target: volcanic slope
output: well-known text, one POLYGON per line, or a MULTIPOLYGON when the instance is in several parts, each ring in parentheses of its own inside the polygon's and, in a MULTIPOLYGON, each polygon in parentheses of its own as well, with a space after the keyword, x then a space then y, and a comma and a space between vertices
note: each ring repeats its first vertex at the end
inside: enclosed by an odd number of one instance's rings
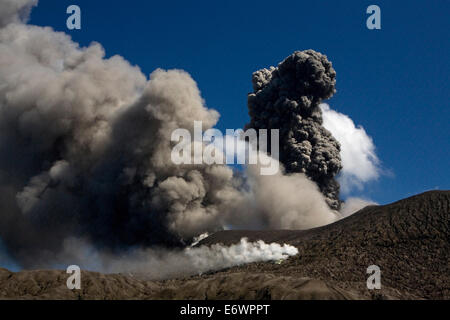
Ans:
POLYGON ((104 274, 82 271, 82 290, 68 290, 66 286, 67 273, 60 271, 24 271, 15 273, 0 268, 0 299, 419 299, 450 299, 450 248, 449 244, 450 206, 450 191, 431 191, 386 205, 366 207, 349 217, 323 227, 302 231, 287 230, 265 231, 224 231, 218 232, 201 241, 198 245, 210 245, 218 243, 230 245, 245 237, 252 241, 260 240, 295 245, 299 250, 299 254, 281 262, 266 262, 254 263, 191 277, 161 281, 146 280, 142 275, 104 274), (368 290, 366 286, 366 268, 373 263, 381 268, 381 290, 368 290))

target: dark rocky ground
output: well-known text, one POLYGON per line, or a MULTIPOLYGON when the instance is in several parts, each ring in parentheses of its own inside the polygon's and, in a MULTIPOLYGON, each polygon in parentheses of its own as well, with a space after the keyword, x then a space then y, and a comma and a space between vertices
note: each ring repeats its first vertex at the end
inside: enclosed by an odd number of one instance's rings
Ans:
POLYGON ((450 299, 450 191, 431 191, 384 206, 369 206, 349 217, 330 225, 305 231, 280 230, 276 231, 227 231, 219 232, 203 240, 199 245, 210 245, 215 243, 232 244, 245 237, 252 241, 261 239, 267 242, 289 243, 299 248, 299 254, 279 264, 271 262, 255 263, 189 278, 160 281, 149 281, 135 276, 107 275, 91 272, 82 272, 82 289, 71 291, 66 288, 67 273, 60 271, 25 271, 14 273, 0 268, 0 299, 450 299), (381 268, 382 290, 367 290, 366 285, 366 268, 374 263, 381 268))

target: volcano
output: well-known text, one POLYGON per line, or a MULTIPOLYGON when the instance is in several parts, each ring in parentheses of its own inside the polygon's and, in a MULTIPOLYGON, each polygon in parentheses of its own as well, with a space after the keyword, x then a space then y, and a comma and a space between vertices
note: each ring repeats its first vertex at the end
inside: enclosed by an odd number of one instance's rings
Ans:
POLYGON ((244 237, 251 241, 263 240, 267 243, 273 242, 290 244, 298 248, 299 254, 283 261, 253 263, 196 276, 162 281, 146 280, 145 275, 121 274, 104 274, 82 271, 83 286, 81 290, 68 290, 66 286, 67 276, 64 271, 53 270, 49 271, 37 270, 14 273, 0 268, 0 299, 7 299, 450 299, 450 231, 450 191, 430 191, 387 205, 369 206, 344 219, 326 226, 302 231, 290 230, 253 231, 237 230, 218 232, 201 241, 197 246, 219 244, 230 245, 238 242, 244 237), (367 267, 371 265, 378 265, 381 271, 381 290, 367 290, 367 267))

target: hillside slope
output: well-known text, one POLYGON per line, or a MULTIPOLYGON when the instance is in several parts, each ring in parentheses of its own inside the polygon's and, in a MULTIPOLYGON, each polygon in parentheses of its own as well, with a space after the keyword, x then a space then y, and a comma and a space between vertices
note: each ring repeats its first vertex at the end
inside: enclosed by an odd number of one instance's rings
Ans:
POLYGON ((203 240, 199 245, 209 245, 220 243, 227 245, 238 242, 243 236, 252 241, 261 240, 268 242, 288 243, 299 248, 299 254, 281 263, 266 262, 250 264, 188 278, 162 281, 148 281, 141 277, 117 274, 107 275, 91 272, 82 272, 82 289, 71 291, 66 288, 67 273, 60 271, 25 271, 14 273, 0 268, 0 299, 414 299, 418 298, 433 299, 450 299, 450 231, 450 191, 431 191, 384 206, 369 206, 349 217, 330 225, 305 231, 282 230, 274 231, 221 231, 203 240), (382 290, 366 290, 366 268, 374 263, 381 268, 382 290))
MULTIPOLYGON (((261 239, 267 242, 287 243, 296 246, 299 250, 299 255, 290 259, 281 266, 267 265, 263 270, 277 274, 297 274, 330 281, 349 282, 360 282, 367 278, 366 269, 371 264, 379 265, 382 273, 382 284, 425 298, 450 298, 450 191, 431 191, 386 205, 367 207, 347 218, 330 225, 305 231, 291 231, 287 230, 271 231, 223 231, 212 235, 202 241, 199 245, 210 245, 216 243, 230 244, 235 243, 244 235, 251 241, 261 239)), ((257 268, 248 268, 250 273, 257 268)))

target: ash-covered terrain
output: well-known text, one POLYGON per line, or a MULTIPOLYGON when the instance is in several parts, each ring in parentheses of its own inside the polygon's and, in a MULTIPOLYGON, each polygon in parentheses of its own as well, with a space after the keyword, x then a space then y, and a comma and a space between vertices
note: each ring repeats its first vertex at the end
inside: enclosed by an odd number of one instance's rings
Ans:
POLYGON ((247 237, 250 241, 263 240, 268 243, 274 242, 291 244, 298 248, 299 254, 281 262, 258 262, 191 277, 159 281, 146 280, 145 275, 117 274, 106 275, 93 272, 82 272, 82 290, 69 290, 66 286, 67 274, 63 271, 24 271, 15 273, 0 268, 0 299, 7 299, 450 299, 450 293, 450 245, 450 191, 431 191, 387 205, 367 207, 347 218, 327 226, 303 231, 284 230, 272 231, 224 231, 216 233, 200 242, 198 246, 221 243, 227 245, 239 242, 242 237, 247 237), (366 268, 374 263, 381 268, 381 290, 368 290, 366 286, 366 268))

